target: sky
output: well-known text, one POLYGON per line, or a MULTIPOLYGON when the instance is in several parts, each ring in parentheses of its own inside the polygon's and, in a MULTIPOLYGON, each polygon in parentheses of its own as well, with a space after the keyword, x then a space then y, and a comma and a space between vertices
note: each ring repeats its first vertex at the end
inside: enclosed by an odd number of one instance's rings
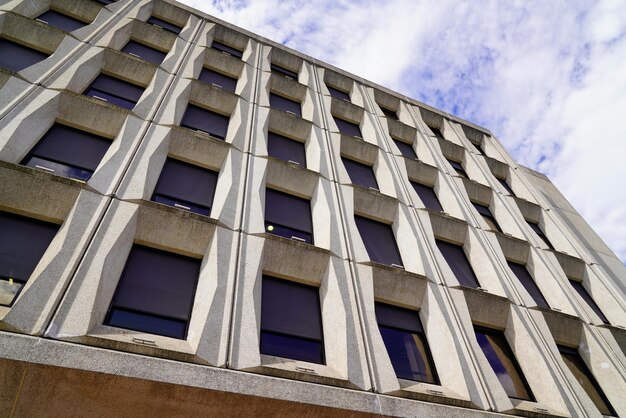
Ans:
POLYGON ((517 162, 546 174, 622 261, 626 262, 626 61, 626 0, 583 1, 483 0, 459 1, 435 0, 178 0, 183 3, 362 77, 487 128, 497 137, 517 162))

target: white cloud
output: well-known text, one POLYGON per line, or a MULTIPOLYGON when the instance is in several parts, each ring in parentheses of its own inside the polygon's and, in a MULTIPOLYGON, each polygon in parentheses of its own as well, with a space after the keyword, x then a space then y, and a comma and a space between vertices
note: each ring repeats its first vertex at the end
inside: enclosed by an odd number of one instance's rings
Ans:
POLYGON ((626 124, 622 122, 626 114, 626 0, 568 2, 564 1, 480 1, 396 0, 383 2, 368 0, 347 1, 261 0, 222 1, 182 0, 187 4, 276 41, 489 128, 520 163, 548 174, 563 193, 622 260, 626 260, 626 158, 626 124))

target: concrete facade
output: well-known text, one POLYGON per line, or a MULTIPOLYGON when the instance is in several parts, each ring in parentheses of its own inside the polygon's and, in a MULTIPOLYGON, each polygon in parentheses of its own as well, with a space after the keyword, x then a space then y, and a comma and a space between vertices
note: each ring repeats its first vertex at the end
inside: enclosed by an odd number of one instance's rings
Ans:
POLYGON ((104 6, 93 0, 0 0, 0 36, 51 55, 46 59, 18 72, 0 68, 0 210, 54 223, 61 227, 14 303, 0 309, 0 416, 198 416, 202 415, 315 416, 364 415, 473 417, 497 415, 599 417, 600 413, 561 358, 557 345, 575 347, 618 415, 626 415, 626 268, 545 176, 517 164, 489 131, 171 0, 120 0, 104 6), (132 245, 140 244, 202 260, 187 338, 183 340, 103 325, 132 245), (326 364, 316 364, 260 354, 261 280, 263 273, 319 288, 326 364), (85 183, 19 164, 54 123, 61 123, 109 138, 111 144, 91 178, 85 183), (436 386, 397 378, 377 324, 374 301, 418 311, 440 383, 436 386), (219 172, 209 217, 150 201, 167 157, 219 172), (474 337, 473 324, 502 330, 537 401, 509 399, 474 337), (310 200, 314 245, 267 234, 265 227, 265 196, 267 187, 310 200), (354 219, 355 214, 391 225, 403 265, 389 266, 371 261, 354 219), (102 71, 146 88, 131 111, 81 94, 102 71), (189 103, 230 117, 225 140, 179 126, 189 103), (462 287, 436 246, 436 239, 461 245, 476 274, 481 289, 462 287), (268 131, 304 143, 307 168, 268 155, 268 131), (372 167, 379 186, 377 191, 354 185, 340 158, 344 156, 372 167), (33 19, 50 8, 88 23, 70 34, 33 19), (507 260, 525 265, 551 308, 540 308, 507 265, 507 260), (167 54, 160 66, 119 50, 132 38, 167 54), (197 80, 203 66, 237 79, 234 93, 197 80), (444 211, 427 209, 408 180, 433 187, 444 211), (270 107, 270 92, 301 103, 302 118, 270 107), (581 282, 608 320, 606 324, 570 285, 570 280, 581 282), (492 230, 471 202, 487 205, 503 232, 492 230), (358 125, 362 138, 341 134, 334 116, 358 125), (182 27, 178 35, 145 22, 151 15, 182 27), (214 40, 242 51, 242 59, 211 49, 214 40), (393 139, 411 145, 419 159, 404 158, 393 139), (297 73, 297 79, 286 78, 270 70, 273 64, 297 73), (350 101, 333 98, 327 86, 349 92, 350 101), (537 223, 555 249, 538 237, 527 222, 537 223), (459 176, 448 161, 460 162, 470 179, 459 176), (380 107, 396 111, 398 121, 385 117, 380 107))

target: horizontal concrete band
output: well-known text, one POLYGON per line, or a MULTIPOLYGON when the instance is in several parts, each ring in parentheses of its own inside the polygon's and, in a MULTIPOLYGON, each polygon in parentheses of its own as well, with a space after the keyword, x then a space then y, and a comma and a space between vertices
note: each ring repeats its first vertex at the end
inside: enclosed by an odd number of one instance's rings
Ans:
MULTIPOLYGON (((91 347, 24 335, 0 332, 0 358, 9 360, 119 376, 235 394, 251 396, 310 405, 313 409, 320 407, 357 411, 367 414, 394 416, 439 417, 502 417, 506 415, 382 395, 370 392, 359 391, 284 379, 262 375, 169 360, 91 347)), ((325 410, 323 415, 330 415, 332 410, 325 410)), ((6 372, 0 372, 0 376, 6 372)))

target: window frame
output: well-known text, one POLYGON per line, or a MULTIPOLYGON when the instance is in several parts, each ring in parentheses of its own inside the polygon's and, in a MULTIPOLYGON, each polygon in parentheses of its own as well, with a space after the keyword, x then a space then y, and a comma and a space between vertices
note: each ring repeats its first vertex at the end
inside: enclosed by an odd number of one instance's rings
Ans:
POLYGON ((120 52, 125 53, 134 57, 138 58, 142 60, 158 66, 163 62, 168 54, 167 52, 157 49, 131 37, 126 44, 120 49, 120 52), (138 48, 148 53, 144 55, 140 55, 134 52, 130 52, 125 49, 130 48, 138 48), (156 59, 156 57, 151 55, 154 53, 159 56, 160 59, 156 59))
POLYGON ((228 134, 228 130, 230 123, 230 115, 228 116, 225 115, 189 102, 186 108, 182 118, 180 122, 180 126, 194 131, 198 131, 207 134, 212 137, 220 140, 225 141, 228 134), (226 120, 226 125, 224 131, 224 135, 221 135, 221 133, 212 132, 207 130, 201 129, 185 121, 188 119, 194 118, 197 116, 190 116, 190 110, 191 108, 191 112, 195 112, 206 113, 215 120, 226 120), (214 115, 218 117, 212 116, 214 115))
MULTIPOLYGON (((32 269, 23 277, 16 277, 15 273, 7 276, 0 274, 0 283, 7 282, 9 286, 16 284, 21 285, 14 294, 10 302, 4 304, 0 299, 0 307, 12 307, 33 274, 41 260, 50 247, 52 242, 59 232, 61 225, 3 210, 0 210, 0 222, 14 223, 13 226, 19 228, 21 224, 27 223, 31 229, 29 232, 37 232, 35 240, 33 235, 29 236, 28 249, 29 261, 38 260, 32 264, 32 269), (37 256, 31 256, 34 250, 33 246, 37 246, 42 252, 37 256), (44 237, 40 232, 44 230, 48 235, 44 237), (36 242, 36 239, 41 239, 41 242, 36 242), (50 238, 49 242, 47 238, 50 238), (45 241, 48 241, 46 245, 45 241)), ((0 236, 5 233, 4 229, 0 231, 0 236)), ((22 255, 17 255, 23 258, 27 258, 22 255)), ((25 233, 20 235, 24 237, 25 233)), ((0 256, 0 262, 3 260, 0 256)), ((17 247, 13 246, 14 250, 17 247)))
POLYGON ((269 98, 270 108, 284 112, 297 117, 302 118, 302 103, 286 97, 272 91, 269 92, 269 98))
MULTIPOLYGON (((359 236, 365 248, 371 262, 404 269, 404 263, 398 246, 396 237, 393 230, 392 224, 386 224, 360 215, 354 214, 354 218, 359 236), (363 232, 370 231, 365 229, 367 223, 379 229, 381 225, 387 228, 384 233, 391 237, 393 245, 386 248, 392 248, 394 254, 380 254, 384 258, 388 256, 392 258, 396 257, 397 259, 390 263, 386 260, 379 259, 377 252, 381 252, 375 248, 369 246, 368 242, 370 243, 374 241, 375 236, 370 238, 363 232), (368 238, 364 238, 365 234, 368 238), (363 223, 358 220, 363 220, 363 223)), ((386 246, 390 244, 386 242, 386 246)), ((375 240, 379 243, 378 239, 375 240)))
POLYGON ((552 309, 541 291, 534 278, 528 269, 528 266, 506 259, 507 265, 517 279, 527 291, 537 306, 546 309, 552 309))
POLYGON ((422 183, 411 180, 409 180, 412 186, 425 208, 426 209, 435 211, 440 213, 444 211, 439 200, 437 195, 433 187, 426 185, 422 183), (432 196, 427 196, 426 198, 418 191, 418 187, 424 193, 428 194, 432 192, 432 196), (430 207, 429 205, 432 201, 433 196, 436 203, 437 203, 437 207, 430 207))
POLYGON ((271 131, 269 131, 267 139, 268 155, 275 158, 291 163, 295 163, 303 168, 307 168, 306 159, 306 147, 305 143, 299 141, 271 131), (279 149, 289 151, 283 154, 290 154, 290 156, 297 159, 288 158, 286 159, 282 157, 279 152, 273 152, 279 149), (297 147, 299 152, 300 150, 302 155, 294 156, 290 153, 297 147), (288 149, 284 144, 289 144, 289 146, 293 148, 288 149), (295 146, 290 143, 298 144, 295 146))
POLYGON ((93 22, 86 22, 54 9, 55 8, 50 8, 45 11, 36 17, 35 16, 35 20, 42 22, 50 26, 67 33, 71 33, 75 31, 91 24, 93 22), (73 28, 67 28, 50 23, 48 20, 43 20, 50 17, 41 18, 48 13, 54 17, 53 22, 59 24, 59 20, 64 24, 71 24, 73 28), (78 23, 81 26, 77 26, 78 23), (58 20, 56 22, 54 20, 58 20))
POLYGON ((315 364, 326 365, 326 359, 322 305, 320 297, 319 287, 308 285, 287 279, 283 279, 267 274, 262 274, 261 297, 261 317, 259 323, 259 352, 263 355, 274 356, 291 360, 302 361, 315 364), (317 318, 319 325, 320 339, 287 333, 283 331, 278 331, 264 328, 263 313, 263 307, 267 305, 263 301, 265 292, 264 291, 266 280, 280 283, 280 286, 292 286, 295 288, 306 289, 307 292, 312 292, 314 288, 317 295, 315 299, 317 311, 317 318), (284 336, 293 339, 315 342, 320 344, 320 362, 300 358, 286 357, 280 355, 264 352, 263 343, 263 334, 268 334, 276 336, 284 336))
POLYGON ((236 88, 239 80, 238 79, 222 73, 214 69, 203 66, 198 76, 198 80, 205 83, 222 89, 222 90, 234 93, 236 92, 236 88), (214 81, 210 80, 213 75, 217 76, 214 81), (224 84, 219 84, 213 81, 221 82, 224 84))
MULTIPOLYGON (((529 385, 525 375, 508 341, 504 332, 500 330, 474 324, 472 324, 475 335, 476 334, 480 333, 484 335, 491 335, 501 339, 505 344, 504 348, 505 354, 508 354, 508 359, 520 378, 520 381, 529 397, 528 399, 515 396, 510 396, 507 392, 507 396, 511 399, 525 401, 536 402, 536 398, 529 385)), ((476 340, 489 365, 498 379, 502 388, 506 394, 506 390, 497 373, 491 363, 476 335, 476 340)), ((513 378, 507 371, 507 375, 513 380, 513 378)), ((490 343, 491 348, 493 349, 493 347, 490 343)))
POLYGON ((314 235, 313 212, 312 214, 311 200, 296 196, 292 194, 280 191, 266 186, 265 190, 264 215, 265 232, 269 234, 306 243, 311 245, 315 245, 314 235), (308 211, 309 223, 311 227, 311 231, 307 231, 298 227, 290 226, 283 223, 268 220, 268 191, 270 195, 274 194, 278 196, 285 196, 291 199, 295 202, 299 201, 308 203, 308 211), (293 231, 304 235, 304 237, 296 235, 287 236, 277 233, 281 230, 274 232, 276 227, 287 229, 289 231, 293 231))
POLYGON ((214 39, 211 44, 210 48, 218 51, 225 54, 229 55, 238 59, 242 59, 243 55, 243 51, 219 41, 214 39))
POLYGON ((205 216, 210 216, 212 210, 219 177, 219 172, 212 170, 168 156, 163 165, 150 200, 159 203, 205 216), (171 164, 186 167, 197 170, 201 170, 214 176, 214 183, 209 205, 208 206, 193 202, 187 199, 184 199, 177 196, 172 196, 165 193, 159 192, 159 187, 162 183, 164 172, 168 166, 168 162, 171 164), (164 200, 171 200, 174 204, 169 204, 164 200), (197 208, 201 209, 202 211, 195 209, 197 208), (174 202, 180 202, 178 204, 174 202))
POLYGON ((435 237, 435 242, 438 249, 460 286, 473 289, 482 289, 481 284, 477 276, 469 259, 465 253, 463 246, 435 237), (460 274, 461 270, 456 267, 458 264, 455 259, 455 264, 451 264, 449 259, 448 259, 445 254, 454 255, 450 252, 446 252, 442 250, 442 246, 450 249, 455 248, 454 251, 458 251, 458 255, 462 255, 462 258, 469 268, 468 271, 471 272, 471 277, 468 278, 464 276, 461 279, 457 274, 457 270, 460 274), (476 286, 471 286, 466 284, 471 281, 475 282, 476 286))
POLYGON ((298 73, 289 69, 285 67, 274 63, 270 63, 270 67, 271 73, 275 74, 280 75, 288 79, 296 81, 298 80, 298 73))
POLYGON ((38 50, 14 41, 14 40, 5 38, 0 35, 0 46, 5 45, 9 48, 5 47, 1 49, 8 49, 11 51, 5 51, 0 56, 8 57, 12 57, 19 54, 21 58, 23 53, 30 54, 27 60, 27 65, 22 67, 23 62, 18 62, 18 60, 9 59, 9 64, 15 64, 19 63, 21 65, 10 67, 0 66, 8 71, 19 72, 37 64, 45 60, 51 56, 45 52, 38 50), (30 58, 42 58, 38 60, 34 61, 30 58))
POLYGON ((569 282, 571 286, 577 293, 580 297, 586 304, 601 320, 605 325, 610 325, 610 322, 603 312, 597 304, 590 293, 586 289, 583 281, 580 281, 567 277, 569 282))
MULTIPOLYGON (((578 348, 570 347, 559 344, 556 345, 563 362, 574 378, 578 381, 576 376, 567 362, 563 359, 566 355, 574 357, 574 362, 570 357, 568 359, 570 363, 578 363, 579 367, 578 370, 586 377, 605 405, 611 416, 617 417, 618 415, 595 377, 578 351, 578 348)), ((602 416, 606 416, 598 407, 583 385, 578 382, 591 401, 601 414, 602 416)))
POLYGON ((352 184, 368 189, 380 190, 373 167, 351 159, 345 156, 340 156, 345 169, 348 174, 352 184), (358 172, 354 171, 358 169, 358 172), (365 180, 362 183, 361 180, 365 180))
POLYGON ((178 35, 182 32, 183 28, 175 24, 158 17, 151 15, 146 21, 146 23, 160 28, 174 34, 178 35))
MULTIPOLYGON (((83 182, 88 182, 96 171, 102 160, 108 151, 113 141, 108 138, 59 123, 54 123, 30 150, 24 159, 19 164, 36 169, 40 169, 62 177, 68 178, 83 182), (82 138, 76 141, 86 141, 88 139, 95 142, 107 143, 106 149, 99 158, 98 163, 93 169, 84 165, 78 165, 73 162, 72 163, 64 161, 58 158, 52 158, 48 156, 43 152, 40 153, 39 148, 50 135, 54 134, 55 127, 60 127, 59 129, 77 132, 82 138), (46 163, 50 164, 59 168, 64 168, 77 170, 87 174, 83 177, 69 176, 58 174, 56 170, 48 166, 40 165, 34 162, 34 166, 30 165, 34 158, 46 163)), ((51 140, 56 142, 56 139, 51 140)))
POLYGON ((338 100, 346 101, 347 102, 351 102, 351 100, 350 93, 342 90, 338 88, 326 84, 326 86, 329 92, 330 96, 338 100))
POLYGON ((200 278, 202 260, 172 252, 159 249, 136 243, 133 243, 126 259, 124 267, 118 281, 103 322, 104 325, 116 328, 154 335, 186 341, 188 336, 189 328, 195 302, 197 290, 200 278), (197 273, 191 294, 189 297, 190 302, 188 311, 186 316, 184 333, 182 337, 178 337, 170 335, 148 331, 144 329, 125 327, 118 325, 110 324, 115 310, 137 314, 153 318, 161 319, 178 322, 184 322, 180 318, 176 318, 170 315, 147 312, 140 309, 135 309, 127 307, 116 307, 115 303, 121 288, 124 284, 124 279, 129 269, 129 261, 133 255, 133 251, 139 248, 141 252, 144 251, 154 254, 167 254, 168 257, 181 260, 185 259, 189 261, 193 260, 197 266, 197 273))
POLYGON ((141 98, 145 91, 145 88, 131 82, 126 81, 105 73, 99 73, 96 77, 83 92, 83 95, 101 100, 116 106, 131 110, 134 108, 141 98), (141 89, 141 94, 135 99, 129 95, 124 96, 117 92, 106 91, 103 87, 95 86, 96 82, 105 83, 108 81, 111 82, 119 87, 123 85, 131 89, 136 93, 141 89), (120 100, 122 104, 117 103, 117 101, 110 100, 105 97, 97 96, 94 92, 102 93, 103 95, 112 97, 112 98, 120 100), (126 103, 132 104, 132 107, 127 107, 126 105, 122 105, 126 103))
POLYGON ((395 372, 397 378, 410 381, 430 384, 435 385, 440 385, 440 381, 424 329, 419 315, 419 311, 416 311, 377 301, 375 301, 376 322, 382 339, 395 372), (421 358, 422 362, 427 363, 432 375, 432 381, 426 380, 412 379, 404 377, 398 376, 394 360, 389 353, 386 341, 381 332, 381 328, 385 328, 405 333, 412 336, 419 338, 424 348, 424 353, 426 358, 421 358), (393 311, 402 312, 402 315, 410 315, 415 317, 418 325, 417 329, 412 330, 402 326, 397 323, 393 325, 387 323, 381 324, 379 312, 382 312, 382 309, 393 311))
POLYGON ((480 215, 488 225, 490 229, 495 231, 502 232, 502 230, 494 216, 488 206, 482 204, 471 200, 471 203, 475 209, 480 215))

